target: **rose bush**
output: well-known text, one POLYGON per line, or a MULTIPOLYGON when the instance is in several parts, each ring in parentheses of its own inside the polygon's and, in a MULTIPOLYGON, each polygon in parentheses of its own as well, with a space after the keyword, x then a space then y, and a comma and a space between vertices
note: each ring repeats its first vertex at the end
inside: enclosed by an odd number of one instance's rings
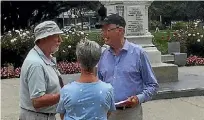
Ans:
POLYGON ((34 45, 33 40, 34 42, 34 36, 30 30, 12 30, 14 31, 9 31, 1 37, 1 47, 2 61, 2 65, 4 65, 8 63, 12 63, 15 67, 19 67, 22 63, 24 59, 28 52, 34 45))
MULTIPOLYGON (((26 56, 29 51, 34 45, 34 35, 32 31, 30 30, 12 30, 14 31, 9 31, 3 35, 1 37, 1 52, 2 58, 1 63, 2 61, 1 68, 1 78, 6 78, 19 77, 20 72, 20 68, 26 56), (12 63, 12 65, 14 68, 14 70, 9 70, 8 72, 8 63, 12 63)), ((101 39, 100 33, 98 32, 92 32, 88 33, 80 30, 73 29, 71 30, 65 30, 63 35, 62 36, 63 41, 58 52, 57 51, 54 55, 57 59, 58 67, 61 73, 64 74, 71 74, 81 72, 78 70, 80 70, 78 65, 76 62, 76 58, 75 51, 77 42, 78 42, 82 39, 89 38, 87 39, 93 40, 100 44, 101 45, 103 45, 103 41, 101 39)))
POLYGON ((204 57, 204 36, 203 38, 204 34, 204 29, 201 29, 197 27, 195 23, 192 22, 188 24, 188 26, 182 29, 178 30, 175 31, 173 35, 170 39, 170 41, 176 41, 180 42, 181 46, 181 52, 183 52, 187 53, 188 56, 192 55, 196 55, 199 56, 204 57))

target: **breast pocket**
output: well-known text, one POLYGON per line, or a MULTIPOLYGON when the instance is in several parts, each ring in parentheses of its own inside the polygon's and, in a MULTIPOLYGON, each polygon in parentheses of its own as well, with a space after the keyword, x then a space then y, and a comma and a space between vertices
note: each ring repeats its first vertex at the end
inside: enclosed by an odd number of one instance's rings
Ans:
POLYGON ((123 74, 125 78, 126 77, 136 78, 140 77, 140 73, 139 66, 136 64, 131 64, 127 65, 122 68, 121 69, 122 73, 120 74, 123 74))

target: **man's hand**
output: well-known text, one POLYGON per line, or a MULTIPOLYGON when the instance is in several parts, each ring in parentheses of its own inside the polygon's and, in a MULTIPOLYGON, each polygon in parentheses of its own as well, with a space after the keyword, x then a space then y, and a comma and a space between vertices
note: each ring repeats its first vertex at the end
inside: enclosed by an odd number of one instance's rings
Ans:
POLYGON ((46 107, 54 105, 58 103, 60 98, 60 94, 58 93, 56 94, 45 94, 42 96, 37 98, 33 98, 32 100, 33 106, 37 111, 39 108, 46 107))
POLYGON ((60 114, 60 116, 61 120, 64 120, 64 114, 60 114))
POLYGON ((134 107, 138 105, 139 104, 139 100, 138 100, 137 96, 132 96, 128 98, 128 101, 131 103, 126 106, 128 107, 134 107))
POLYGON ((111 114, 110 110, 109 112, 108 110, 107 117, 108 119, 111 114))

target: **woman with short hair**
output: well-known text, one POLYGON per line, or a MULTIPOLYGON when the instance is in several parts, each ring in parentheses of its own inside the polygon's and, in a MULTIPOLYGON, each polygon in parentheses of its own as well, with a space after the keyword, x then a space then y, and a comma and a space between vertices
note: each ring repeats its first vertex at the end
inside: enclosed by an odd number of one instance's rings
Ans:
POLYGON ((65 85, 60 92, 60 101, 57 108, 57 112, 60 113, 61 119, 68 120, 101 120, 107 120, 108 116, 109 116, 111 111, 115 110, 114 100, 113 93, 113 89, 111 85, 107 83, 105 83, 98 79, 95 73, 95 67, 99 60, 101 55, 101 48, 99 44, 94 41, 86 40, 82 40, 77 44, 76 51, 77 60, 80 66, 81 70, 81 74, 79 79, 75 81, 70 84, 65 85))

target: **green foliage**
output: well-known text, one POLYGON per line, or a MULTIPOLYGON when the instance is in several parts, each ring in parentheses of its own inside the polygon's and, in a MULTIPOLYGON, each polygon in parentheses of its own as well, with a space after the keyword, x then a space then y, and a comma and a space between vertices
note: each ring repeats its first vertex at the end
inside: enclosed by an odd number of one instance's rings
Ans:
MULTIPOLYGON (((22 64, 27 54, 34 45, 34 36, 31 31, 27 30, 17 30, 13 31, 10 31, 1 37, 2 59, 2 65, 9 63, 13 63, 14 65, 14 67, 20 67, 22 64)), ((62 35, 63 42, 62 43, 59 49, 59 51, 53 56, 56 56, 58 61, 65 61, 72 62, 76 61, 76 57, 75 52, 76 46, 79 41, 86 38, 97 42, 101 45, 103 44, 99 32, 91 32, 87 34, 82 31, 71 30, 73 31, 68 31, 63 34, 62 35)))
POLYGON ((76 57, 75 52, 77 43, 81 40, 85 38, 89 39, 90 40, 95 41, 101 45, 102 47, 103 43, 102 40, 100 36, 99 32, 92 32, 86 33, 82 31, 74 31, 76 30, 67 32, 63 35, 62 34, 63 41, 58 52, 57 51, 56 56, 58 61, 63 61, 65 60, 69 62, 74 62, 76 61, 76 57))
POLYGON ((168 41, 172 35, 172 34, 169 30, 168 33, 165 29, 164 31, 156 32, 155 34, 155 32, 151 34, 154 36, 153 39, 153 43, 162 54, 167 54, 168 50, 168 43, 167 45, 168 41))
POLYGON ((1 37, 1 46, 2 52, 1 50, 2 58, 2 64, 9 63, 13 63, 15 67, 17 67, 21 65, 23 61, 23 60, 27 54, 29 50, 33 45, 34 47, 34 36, 30 30, 16 30, 14 31, 10 31, 6 34, 2 36, 1 37))
POLYGON ((77 43, 81 40, 85 38, 87 36, 83 33, 85 32, 79 31, 70 31, 68 32, 63 35, 62 36, 63 41, 60 47, 58 53, 57 51, 56 56, 58 61, 62 61, 65 60, 70 62, 72 61, 76 61, 75 51, 77 43))

